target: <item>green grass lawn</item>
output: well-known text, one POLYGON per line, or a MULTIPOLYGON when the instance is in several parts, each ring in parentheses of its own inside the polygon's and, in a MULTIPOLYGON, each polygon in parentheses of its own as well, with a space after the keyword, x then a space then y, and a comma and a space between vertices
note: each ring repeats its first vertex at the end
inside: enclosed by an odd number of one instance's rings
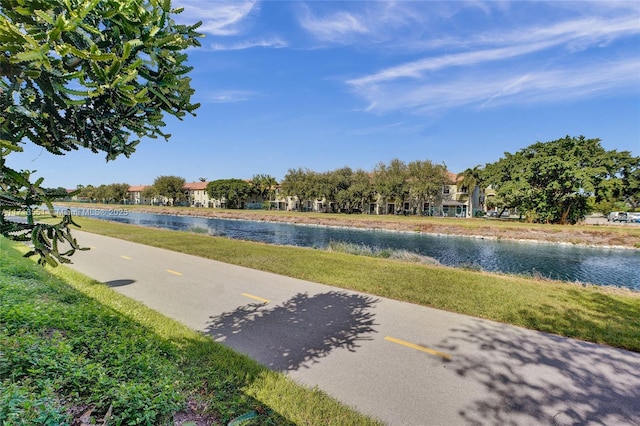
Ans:
POLYGON ((0 238, 0 425, 65 425, 85 414, 95 424, 148 425, 171 424, 174 416, 195 421, 197 416, 223 426, 244 413, 255 417, 242 425, 367 425, 375 422, 338 403, 320 391, 307 389, 206 337, 116 292, 104 285, 64 267, 46 269, 21 256, 27 250, 0 238))
POLYGON ((126 225, 77 217, 77 221, 86 231, 284 275, 422 305, 470 315, 640 352, 640 293, 594 286, 582 286, 567 283, 494 274, 490 273, 419 264, 304 248, 277 246, 190 233, 126 225))

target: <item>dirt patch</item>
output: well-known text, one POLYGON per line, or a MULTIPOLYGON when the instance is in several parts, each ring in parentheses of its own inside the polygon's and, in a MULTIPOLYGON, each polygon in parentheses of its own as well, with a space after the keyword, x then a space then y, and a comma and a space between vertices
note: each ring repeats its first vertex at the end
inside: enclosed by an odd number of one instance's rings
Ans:
POLYGON ((221 424, 219 419, 213 415, 207 412, 207 405, 193 400, 189 400, 186 405, 185 409, 174 414, 173 421, 173 426, 209 426, 221 424))

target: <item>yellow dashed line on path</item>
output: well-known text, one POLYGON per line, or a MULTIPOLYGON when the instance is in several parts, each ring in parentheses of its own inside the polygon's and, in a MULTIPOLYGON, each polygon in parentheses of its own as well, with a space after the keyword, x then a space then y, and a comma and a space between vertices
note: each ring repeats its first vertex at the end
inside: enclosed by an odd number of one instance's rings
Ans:
POLYGON ((167 268, 166 272, 179 276, 182 276, 183 274, 179 272, 168 269, 167 268))
POLYGON ((121 255, 120 257, 127 260, 131 260, 132 258, 127 256, 121 255))
POLYGON ((445 359, 450 361, 452 357, 448 354, 426 347, 415 344, 388 336, 385 336, 384 340, 401 345, 427 353, 431 355, 437 356, 445 359))
POLYGON ((240 295, 260 301, 266 304, 270 302, 270 300, 266 299, 260 297, 245 293, 243 293, 240 295))

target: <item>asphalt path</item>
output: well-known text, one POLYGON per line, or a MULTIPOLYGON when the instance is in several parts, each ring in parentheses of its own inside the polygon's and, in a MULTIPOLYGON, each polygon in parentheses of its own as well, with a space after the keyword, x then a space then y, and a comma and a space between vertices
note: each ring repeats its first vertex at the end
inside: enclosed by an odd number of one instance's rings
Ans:
POLYGON ((307 386, 316 386, 339 400, 389 425, 640 425, 640 354, 537 332, 484 320, 236 266, 75 230, 78 241, 92 250, 74 254, 72 268, 105 283, 114 289, 237 350, 307 386))

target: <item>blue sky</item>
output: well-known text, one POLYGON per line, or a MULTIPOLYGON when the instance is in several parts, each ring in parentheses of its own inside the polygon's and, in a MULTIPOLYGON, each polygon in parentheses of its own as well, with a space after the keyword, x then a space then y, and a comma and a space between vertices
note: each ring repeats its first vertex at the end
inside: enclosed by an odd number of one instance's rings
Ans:
POLYGON ((149 184, 159 175, 179 175, 192 182, 198 179, 249 178, 261 172, 282 179, 290 168, 307 168, 321 172, 346 166, 371 170, 378 162, 425 160, 446 164, 452 173, 498 160, 505 151, 513 152, 539 141, 555 140, 567 135, 601 139, 605 149, 628 150, 640 156, 640 1, 567 2, 425 1, 372 2, 356 1, 234 1, 174 0, 173 4, 186 9, 176 20, 183 22, 203 21, 202 48, 189 51, 196 102, 202 103, 196 117, 167 121, 171 140, 144 140, 133 156, 106 163, 103 156, 80 150, 60 158, 32 145, 8 158, 8 165, 20 169, 38 170, 48 187, 126 182, 132 185, 149 184))

